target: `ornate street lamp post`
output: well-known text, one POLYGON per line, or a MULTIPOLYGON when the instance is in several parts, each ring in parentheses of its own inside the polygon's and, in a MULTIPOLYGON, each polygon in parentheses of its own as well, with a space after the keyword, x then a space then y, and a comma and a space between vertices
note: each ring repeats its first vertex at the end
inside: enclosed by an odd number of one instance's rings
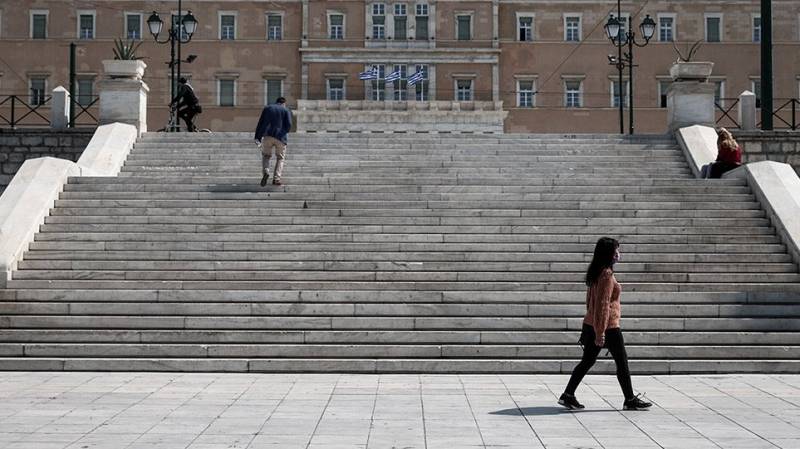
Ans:
POLYGON ((624 27, 618 18, 621 14, 620 0, 618 0, 617 18, 612 14, 604 28, 608 37, 618 50, 618 56, 609 56, 609 62, 618 69, 618 86, 620 133, 624 135, 624 109, 623 78, 624 69, 628 66, 629 72, 628 105, 629 109, 629 133, 634 135, 633 88, 633 68, 635 67, 633 53, 634 46, 639 47, 645 47, 655 34, 656 23, 648 14, 640 25, 640 30, 645 42, 641 43, 636 41, 636 33, 632 31, 629 23, 624 27), (627 45, 627 52, 623 53, 623 48, 627 45))
MULTIPOLYGON (((156 11, 153 12, 147 21, 148 27, 156 42, 160 44, 170 43, 170 59, 169 66, 171 70, 171 101, 175 97, 177 90, 177 80, 180 76, 180 44, 189 42, 197 28, 198 23, 190 10, 186 15, 182 16, 180 0, 179 2, 178 13, 178 18, 177 23, 172 19, 167 38, 163 41, 159 41, 158 37, 163 28, 163 22, 156 11), (176 43, 177 45, 177 58, 176 55, 176 43), (176 74, 176 66, 177 68, 177 77, 176 74)), ((170 131, 177 131, 177 118, 173 116, 169 128, 170 131)))

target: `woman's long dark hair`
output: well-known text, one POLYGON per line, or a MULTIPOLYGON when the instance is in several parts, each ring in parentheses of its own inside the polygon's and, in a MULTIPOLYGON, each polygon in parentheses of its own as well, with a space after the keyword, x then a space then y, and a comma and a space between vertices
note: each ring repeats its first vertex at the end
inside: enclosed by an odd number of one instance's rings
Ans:
POLYGON ((615 252, 619 246, 619 242, 615 239, 607 237, 602 237, 597 242, 594 251, 593 257, 586 274, 585 283, 588 286, 592 286, 597 280, 604 269, 613 267, 615 252))

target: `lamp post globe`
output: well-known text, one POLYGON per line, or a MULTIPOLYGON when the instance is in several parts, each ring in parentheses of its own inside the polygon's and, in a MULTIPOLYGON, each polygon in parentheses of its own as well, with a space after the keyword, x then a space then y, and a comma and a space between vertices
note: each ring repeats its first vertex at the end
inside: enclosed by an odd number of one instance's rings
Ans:
POLYGON ((619 36, 621 25, 618 19, 612 14, 607 22, 604 27, 608 38, 612 40, 615 40, 619 38, 619 36))
POLYGON ((157 12, 154 11, 150 16, 147 21, 148 26, 149 30, 157 41, 158 36, 161 32, 163 27, 163 22, 160 18, 157 12))
POLYGON ((189 12, 183 17, 182 22, 183 27, 190 39, 196 30, 196 28, 198 23, 191 11, 187 11, 189 12))
POLYGON ((652 19, 650 15, 646 15, 646 17, 640 25, 640 29, 645 40, 648 41, 654 36, 656 28, 656 22, 652 19))

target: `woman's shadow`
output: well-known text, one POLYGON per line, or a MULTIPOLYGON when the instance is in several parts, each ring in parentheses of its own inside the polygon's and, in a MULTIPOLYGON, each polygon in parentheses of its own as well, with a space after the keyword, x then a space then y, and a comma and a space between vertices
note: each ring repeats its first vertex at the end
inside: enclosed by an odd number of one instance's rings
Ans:
POLYGON ((618 410, 612 409, 599 409, 591 410, 587 409, 579 410, 570 410, 563 407, 551 406, 540 406, 536 407, 532 407, 512 408, 490 412, 491 415, 518 416, 549 416, 574 413, 586 413, 609 412, 618 412, 618 410))

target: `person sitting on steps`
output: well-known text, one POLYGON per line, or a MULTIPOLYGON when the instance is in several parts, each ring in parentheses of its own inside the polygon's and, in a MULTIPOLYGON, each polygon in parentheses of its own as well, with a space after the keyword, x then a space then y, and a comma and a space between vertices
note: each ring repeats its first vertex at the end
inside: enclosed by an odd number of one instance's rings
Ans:
POLYGON ((178 88, 176 96, 170 103, 170 107, 177 106, 178 118, 183 119, 189 132, 196 132, 197 129, 193 122, 196 115, 202 112, 199 100, 190 84, 185 77, 181 77, 178 82, 178 88))
POLYGON ((718 154, 715 162, 703 166, 701 170, 701 178, 721 178, 723 174, 740 166, 742 158, 742 151, 732 134, 726 128, 721 128, 717 133, 718 136, 717 143, 718 154))
POLYGON ((584 409, 583 405, 576 399, 575 394, 577 388, 583 378, 594 364, 602 348, 606 346, 613 357, 616 367, 616 375, 624 395, 623 410, 645 410, 653 404, 643 401, 638 395, 634 395, 625 347, 620 325, 621 310, 620 305, 621 286, 615 279, 613 267, 620 257, 618 240, 603 236, 596 244, 593 257, 586 274, 585 283, 587 287, 586 300, 587 309, 583 322, 582 331, 579 341, 583 347, 583 355, 580 363, 576 366, 564 391, 558 400, 559 404, 569 409, 584 409))

